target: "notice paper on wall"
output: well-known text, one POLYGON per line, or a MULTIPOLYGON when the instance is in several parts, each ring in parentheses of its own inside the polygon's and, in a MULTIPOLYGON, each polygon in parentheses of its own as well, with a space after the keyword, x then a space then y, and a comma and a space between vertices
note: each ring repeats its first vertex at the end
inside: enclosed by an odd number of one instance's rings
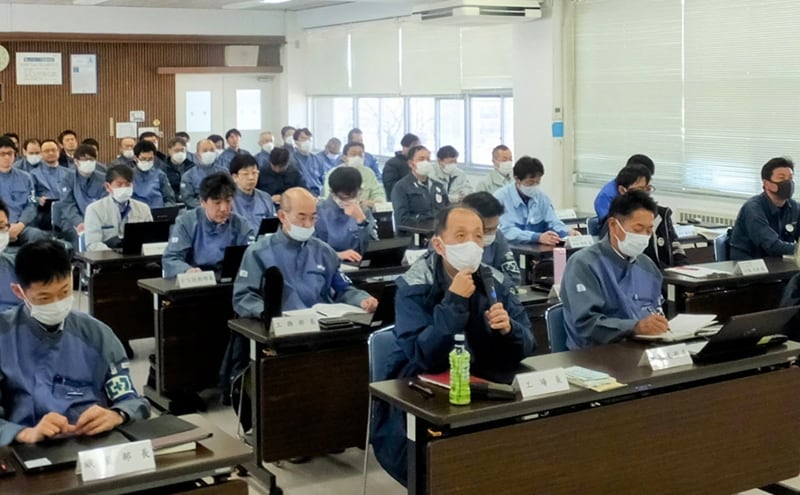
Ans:
POLYGON ((97 58, 95 54, 73 54, 71 57, 71 68, 70 72, 71 78, 71 94, 97 94, 97 58))
POLYGON ((61 53, 53 53, 18 52, 16 55, 16 76, 18 85, 62 85, 61 53))

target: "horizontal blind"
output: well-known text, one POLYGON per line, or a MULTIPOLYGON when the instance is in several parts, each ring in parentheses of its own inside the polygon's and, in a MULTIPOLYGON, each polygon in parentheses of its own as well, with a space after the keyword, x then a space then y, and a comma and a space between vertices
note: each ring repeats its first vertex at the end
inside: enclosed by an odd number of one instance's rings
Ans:
POLYGON ((305 71, 306 94, 311 95, 337 95, 349 93, 348 52, 348 32, 341 28, 328 28, 317 30, 311 30, 306 33, 307 55, 305 71))
POLYGON ((351 42, 352 83, 351 93, 356 94, 398 94, 400 89, 400 72, 398 24, 393 21, 381 22, 355 25, 350 28, 351 42))
POLYGON ((510 23, 491 26, 467 27, 461 27, 461 86, 464 91, 512 88, 512 36, 510 23))
POLYGON ((401 91, 403 95, 445 95, 461 93, 460 66, 460 31, 458 27, 448 26, 429 26, 418 23, 401 23, 402 37, 401 64, 402 70, 401 91))

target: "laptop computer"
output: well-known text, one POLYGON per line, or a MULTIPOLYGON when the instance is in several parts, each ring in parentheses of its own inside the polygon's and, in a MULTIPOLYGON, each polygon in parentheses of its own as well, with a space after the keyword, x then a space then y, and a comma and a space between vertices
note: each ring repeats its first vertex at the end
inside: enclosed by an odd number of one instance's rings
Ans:
POLYGON ((733 316, 716 334, 710 337, 708 341, 688 345, 690 353, 695 362, 716 362, 737 359, 763 353, 771 346, 787 341, 785 335, 788 323, 800 312, 800 305, 781 308, 733 316))
POLYGON ((222 262, 221 270, 219 274, 218 281, 221 283, 228 283, 233 281, 239 270, 243 256, 248 246, 244 245, 242 246, 229 246, 225 248, 224 256, 222 262))
POLYGON ((262 219, 257 235, 258 236, 276 233, 280 225, 280 220, 276 217, 270 217, 262 219))
POLYGON ((167 222, 142 222, 140 223, 129 223, 125 225, 124 236, 121 250, 123 254, 132 255, 137 255, 141 254, 143 243, 167 242, 169 238, 171 223, 167 222))
POLYGON ((155 208, 151 208, 151 214, 154 222, 165 222, 174 223, 176 218, 180 211, 180 207, 176 206, 169 206, 171 207, 155 208))
POLYGON ((369 241, 359 263, 348 263, 348 265, 358 268, 377 268, 398 267, 402 265, 403 258, 412 241, 412 237, 396 237, 396 238, 373 240, 369 241))
POLYGON ((15 457, 26 473, 74 466, 77 462, 79 452, 97 448, 128 443, 130 441, 123 434, 116 430, 112 430, 95 436, 77 436, 46 440, 37 444, 15 444, 10 447, 15 457))

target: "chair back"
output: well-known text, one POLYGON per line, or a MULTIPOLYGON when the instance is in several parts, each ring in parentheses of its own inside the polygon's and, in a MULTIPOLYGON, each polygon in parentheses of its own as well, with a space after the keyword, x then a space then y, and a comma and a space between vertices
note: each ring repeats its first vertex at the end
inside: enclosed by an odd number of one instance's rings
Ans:
POLYGON ((548 338, 551 352, 563 352, 568 350, 566 342, 567 338, 563 312, 563 303, 558 303, 548 308, 545 313, 545 317, 547 329, 548 338))
POLYGON ((393 331, 394 325, 392 325, 373 332, 368 339, 369 378, 370 382, 380 381, 386 379, 386 372, 385 367, 393 348, 395 337, 393 331))
POLYGON ((594 236, 599 236, 601 232, 601 226, 599 218, 596 216, 587 219, 587 234, 594 236))
POLYGON ((727 231, 727 232, 721 235, 714 239, 714 253, 716 261, 728 261, 730 258, 730 247, 729 238, 730 240, 729 232, 731 231, 727 231))

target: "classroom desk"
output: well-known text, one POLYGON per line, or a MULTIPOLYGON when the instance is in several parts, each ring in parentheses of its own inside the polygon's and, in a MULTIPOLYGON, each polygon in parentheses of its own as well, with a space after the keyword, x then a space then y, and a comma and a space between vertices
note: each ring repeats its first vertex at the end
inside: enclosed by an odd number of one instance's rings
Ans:
MULTIPOLYGON (((552 280, 552 266, 548 263, 548 269, 543 270, 544 273, 536 273, 537 267, 544 261, 552 260, 554 249, 558 247, 564 247, 564 243, 558 246, 551 246, 530 242, 509 242, 509 248, 516 257, 522 274, 522 284, 531 284, 535 282, 537 278, 544 277, 550 277, 552 280)), ((571 248, 567 250, 567 257, 568 257, 581 248, 571 248)), ((598 238, 595 238, 595 242, 599 242, 598 238)))
MULTIPOLYGON (((238 440, 231 437, 197 415, 189 415, 182 418, 212 432, 212 436, 198 442, 198 448, 194 451, 156 457, 156 471, 132 474, 114 478, 83 483, 72 468, 32 474, 25 474, 8 447, 0 447, 0 457, 10 461, 18 472, 13 476, 0 479, 0 493, 11 495, 48 495, 52 494, 77 495, 106 495, 132 493, 144 490, 163 488, 212 476, 219 484, 212 485, 218 488, 212 493, 236 495, 247 492, 246 483, 243 488, 241 482, 226 481, 233 467, 245 462, 252 457, 252 449, 238 440)), ((213 491, 201 488, 189 493, 205 494, 213 491)), ((163 493, 177 493, 171 490, 163 493)))
POLYGON ((354 286, 367 292, 378 300, 379 304, 374 317, 373 322, 380 322, 381 327, 393 324, 395 319, 395 297, 397 288, 395 279, 407 271, 409 266, 396 266, 398 267, 377 268, 373 269, 369 268, 364 268, 354 271, 348 271, 344 273, 352 280, 354 286))
MULTIPOLYGON (((793 261, 782 258, 764 258, 770 273, 749 276, 733 275, 723 275, 705 278, 694 278, 666 271, 664 275, 664 284, 667 290, 667 314, 671 317, 678 313, 714 313, 724 320, 731 316, 774 308, 778 306, 784 288, 789 279, 800 270, 793 261)), ((722 270, 732 273, 735 267, 735 261, 726 261, 696 265, 702 267, 722 270)))
POLYGON ((419 248, 424 248, 427 246, 429 239, 433 236, 435 220, 425 220, 416 225, 397 225, 396 230, 399 235, 412 235, 414 239, 412 244, 419 248))
POLYGON ((355 446, 363 447, 367 416, 368 398, 368 358, 366 340, 374 328, 355 326, 349 329, 279 338, 269 335, 262 322, 255 319, 237 319, 229 321, 229 328, 251 340, 251 360, 255 361, 253 405, 255 456, 254 462, 244 467, 273 490, 275 486, 274 476, 264 467, 264 463, 300 456, 313 456, 355 446))
POLYGON ((131 357, 132 353, 128 340, 154 336, 151 313, 152 304, 148 294, 140 290, 137 284, 139 279, 157 277, 161 276, 161 256, 124 255, 113 251, 92 251, 75 254, 75 258, 86 264, 89 277, 89 314, 109 325, 120 340, 131 357))
POLYGON ((524 401, 475 401, 467 406, 450 406, 445 389, 436 389, 434 398, 426 399, 407 386, 408 379, 371 383, 371 394, 407 412, 410 431, 408 444, 409 494, 502 493, 506 495, 597 493, 695 494, 731 494, 797 476, 800 469, 800 369, 789 365, 800 353, 800 344, 791 342, 764 355, 720 364, 681 367, 655 372, 637 365, 646 346, 632 342, 528 358, 523 363, 540 370, 578 365, 610 373, 628 386, 602 393, 572 386, 570 390, 524 401))
POLYGON ((532 330, 536 343, 536 348, 533 355, 545 354, 550 352, 545 315, 547 308, 558 301, 551 301, 548 296, 550 292, 537 289, 532 286, 523 286, 518 289, 517 296, 524 308, 528 316, 532 326, 532 330), (524 293, 519 293, 519 289, 524 290, 524 293))
POLYGON ((698 234, 695 235, 679 238, 678 241, 689 259, 690 264, 697 264, 714 262, 715 260, 713 242, 698 234))
POLYGON ((138 280, 138 285, 152 295, 151 316, 155 328, 156 360, 156 387, 145 386, 145 395, 157 408, 179 414, 205 409, 205 404, 195 393, 201 390, 217 386, 219 382, 219 370, 230 336, 227 323, 234 315, 232 307, 233 283, 222 283, 212 286, 184 289, 178 288, 176 279, 150 278, 138 280))

